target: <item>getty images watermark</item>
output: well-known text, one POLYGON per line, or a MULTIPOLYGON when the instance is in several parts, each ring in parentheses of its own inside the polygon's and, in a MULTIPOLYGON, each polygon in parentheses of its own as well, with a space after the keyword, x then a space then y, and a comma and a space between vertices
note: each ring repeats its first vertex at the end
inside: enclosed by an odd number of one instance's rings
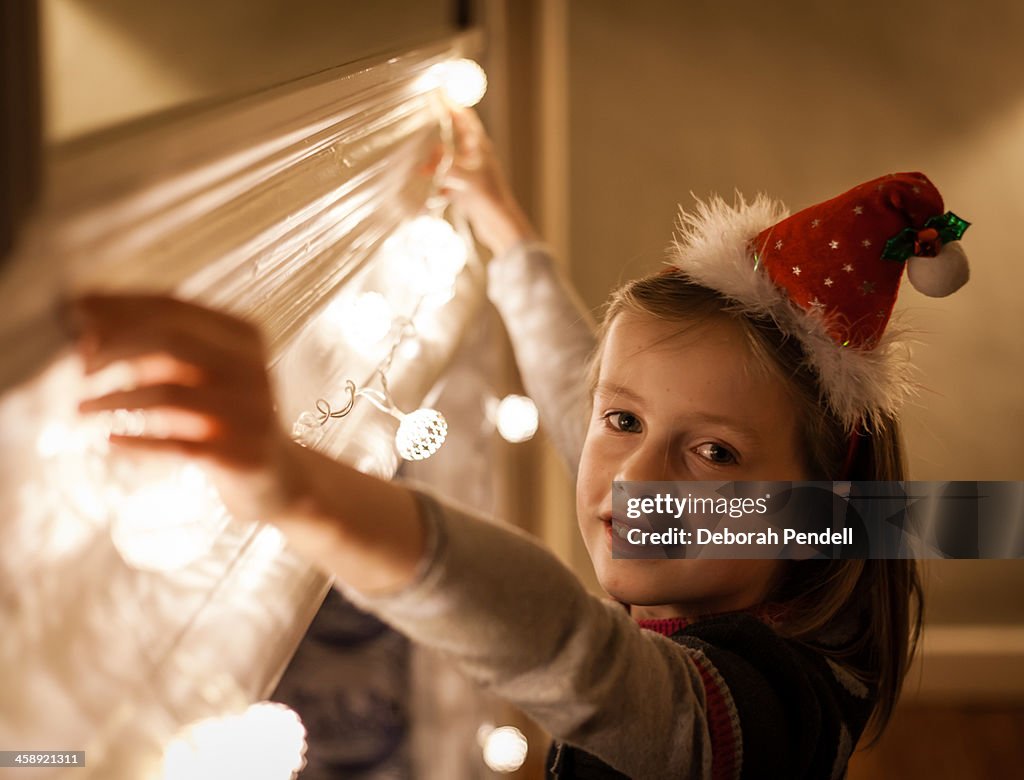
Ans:
POLYGON ((791 559, 866 558, 887 559, 920 558, 1024 558, 1024 482, 910 482, 745 482, 614 482, 613 489, 612 553, 614 558, 716 558, 791 559))

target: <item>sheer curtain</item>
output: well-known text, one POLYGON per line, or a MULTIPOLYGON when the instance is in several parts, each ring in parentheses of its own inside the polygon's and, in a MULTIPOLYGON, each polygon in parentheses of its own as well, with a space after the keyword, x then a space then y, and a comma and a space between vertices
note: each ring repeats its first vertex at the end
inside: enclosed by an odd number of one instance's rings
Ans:
MULTIPOLYGON (((334 410, 344 405, 346 379, 364 388, 379 380, 383 361, 394 403, 406 412, 419 406, 451 360, 468 322, 482 311, 482 270, 472 256, 447 295, 423 303, 387 250, 386 238, 425 209, 438 213, 435 181, 421 167, 445 136, 446 115, 429 68, 480 47, 471 34, 406 53, 324 73, 245 98, 120 128, 59 149, 53 156, 43 207, 17 254, 0 273, 0 511, 4 543, 0 548, 0 663, 5 691, 0 707, 0 744, 21 749, 85 749, 88 763, 81 777, 160 778, 165 749, 190 723, 238 712, 271 694, 329 588, 329 580, 289 553, 274 528, 240 523, 224 515, 201 472, 182 463, 122 463, 104 453, 101 433, 80 422, 73 409, 86 389, 57 312, 62 296, 87 290, 168 291, 239 314, 259 324, 270 347, 281 418, 288 426, 326 400, 334 410), (382 340, 357 342, 339 312, 368 291, 386 299, 394 318, 382 340)), ((400 465, 393 442, 397 421, 360 399, 348 417, 316 427, 315 446, 370 473, 391 477, 400 465)), ((137 420, 105 421, 130 428, 137 420)))

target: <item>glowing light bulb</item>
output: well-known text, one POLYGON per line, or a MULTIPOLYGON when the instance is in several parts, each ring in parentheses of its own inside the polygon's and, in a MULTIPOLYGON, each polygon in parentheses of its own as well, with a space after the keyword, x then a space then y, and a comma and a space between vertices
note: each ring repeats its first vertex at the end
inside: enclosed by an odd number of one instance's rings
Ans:
POLYGON ((412 360, 420 356, 422 352, 422 346, 419 340, 414 338, 406 338, 399 348, 399 354, 404 358, 408 360, 412 360))
POLYGON ((487 88, 487 79, 485 71, 478 63, 469 59, 460 59, 439 63, 432 66, 429 72, 432 82, 440 87, 450 101, 465 108, 475 106, 483 97, 487 88))
POLYGON ((454 282, 465 266, 468 256, 468 248, 465 241, 445 219, 427 215, 422 215, 404 224, 389 237, 382 249, 390 264, 396 266, 396 273, 416 292, 432 299, 432 303, 439 305, 450 299, 454 292, 454 282))
POLYGON ((155 435, 154 431, 148 429, 147 422, 147 416, 142 410, 129 410, 119 409, 110 413, 108 419, 111 433, 119 435, 132 436, 155 435))
POLYGON ((54 459, 67 456, 80 456, 91 453, 104 453, 107 448, 107 436, 110 431, 110 423, 105 419, 96 417, 75 420, 63 419, 53 419, 45 424, 36 439, 36 452, 42 459, 54 459))
POLYGON ((45 423, 36 437, 35 448, 40 463, 35 478, 24 482, 18 490, 22 518, 33 517, 33 541, 38 547, 39 553, 52 561, 77 551, 109 523, 106 476, 109 426, 97 416, 92 418, 52 418, 45 423))
POLYGON ((164 751, 163 780, 221 780, 232 776, 249 780, 292 780, 305 765, 306 730, 297 714, 285 705, 269 702, 262 702, 250 706, 244 713, 202 720, 188 726, 169 742, 164 751))
POLYGON ((384 296, 377 292, 363 292, 356 296, 337 301, 331 304, 325 312, 325 316, 355 347, 363 349, 371 349, 382 341, 388 334, 392 327, 393 317, 391 308, 384 296))
POLYGON ((421 408, 403 417, 395 436, 395 445, 402 458, 411 461, 423 460, 434 454, 442 445, 446 439, 448 428, 447 422, 441 413, 433 409, 421 408))
POLYGON ((110 531, 113 542, 124 560, 135 568, 154 571, 172 571, 183 567, 207 553, 227 524, 228 515, 214 487, 200 467, 194 464, 164 463, 141 459, 135 462, 113 462, 111 470, 112 481, 116 486, 109 491, 113 514, 110 531))
POLYGON ((519 769, 523 764, 528 752, 528 743, 526 738, 520 730, 511 726, 502 726, 492 730, 483 737, 483 759, 487 766, 495 772, 510 773, 519 769))
POLYGON ((520 395, 510 394, 501 400, 496 410, 496 426, 501 436, 506 440, 513 443, 520 443, 531 439, 538 429, 539 420, 537 407, 530 398, 520 395))
POLYGON ((36 440, 36 446, 37 454, 43 458, 53 458, 69 450, 78 449, 79 443, 73 429, 62 420, 54 420, 44 426, 36 440))

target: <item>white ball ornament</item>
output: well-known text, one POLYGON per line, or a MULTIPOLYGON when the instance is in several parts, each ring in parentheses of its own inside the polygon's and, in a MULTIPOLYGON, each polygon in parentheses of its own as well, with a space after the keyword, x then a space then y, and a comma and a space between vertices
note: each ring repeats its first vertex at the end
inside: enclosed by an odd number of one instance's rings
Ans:
POLYGON ((420 408, 403 417, 395 437, 396 448, 403 459, 411 461, 423 460, 434 454, 444 443, 448 430, 447 422, 441 413, 434 409, 420 408))
POLYGON ((944 244, 936 257, 912 257, 908 259, 907 276, 912 286, 921 293, 930 297, 945 297, 957 291, 969 280, 969 266, 966 255, 959 240, 944 244))

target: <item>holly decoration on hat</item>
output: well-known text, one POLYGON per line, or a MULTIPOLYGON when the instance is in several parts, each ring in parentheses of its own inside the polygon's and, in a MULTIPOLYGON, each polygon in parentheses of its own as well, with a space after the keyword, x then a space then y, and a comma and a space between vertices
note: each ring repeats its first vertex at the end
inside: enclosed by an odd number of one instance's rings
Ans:
POLYGON ((831 338, 842 347, 871 350, 878 344, 892 313, 905 263, 911 284, 923 294, 938 297, 950 294, 967 282, 969 272, 966 257, 957 241, 970 224, 944 209, 941 195, 928 178, 920 173, 897 173, 866 182, 834 198, 798 212, 762 231, 752 242, 756 263, 805 312, 822 320, 831 338))

